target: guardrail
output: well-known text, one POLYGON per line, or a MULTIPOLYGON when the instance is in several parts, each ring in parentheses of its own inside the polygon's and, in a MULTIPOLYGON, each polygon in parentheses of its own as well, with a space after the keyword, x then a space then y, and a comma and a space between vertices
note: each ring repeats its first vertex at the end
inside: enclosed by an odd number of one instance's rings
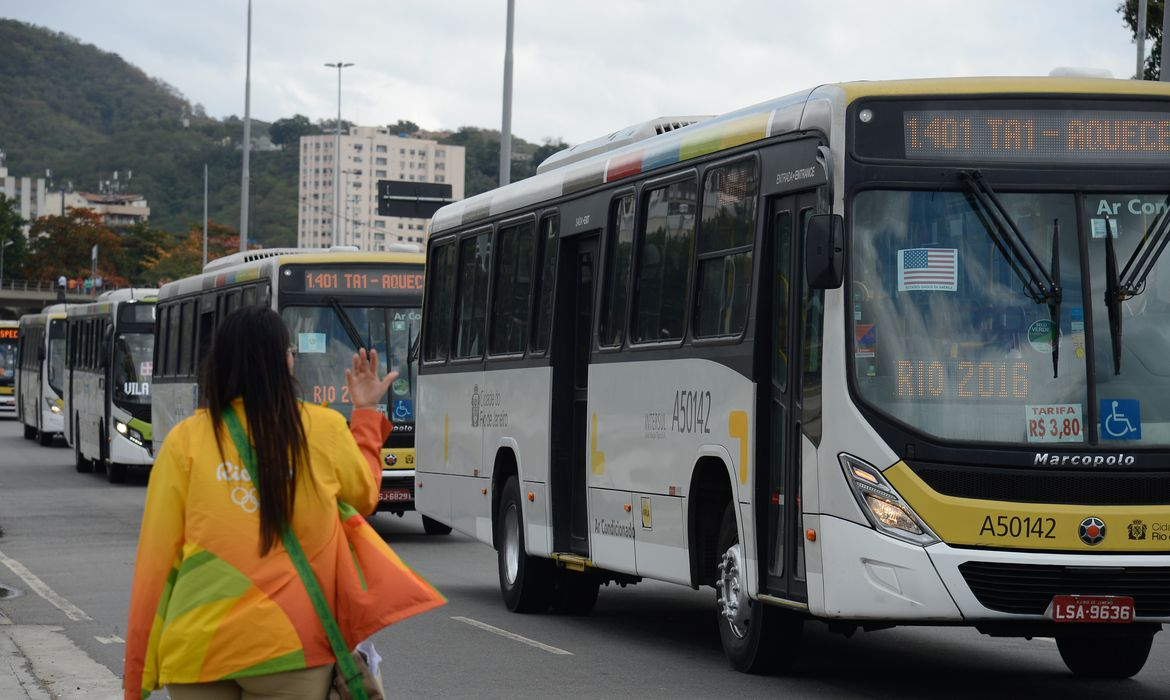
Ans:
MULTIPOLYGON (((57 282, 47 281, 25 280, 11 280, 5 279, 0 284, 0 293, 7 292, 13 292, 43 294, 56 294, 58 290, 57 282)), ((103 292, 121 288, 117 286, 104 286, 93 289, 76 288, 66 289, 66 293, 71 296, 78 295, 90 295, 95 296, 103 292)))

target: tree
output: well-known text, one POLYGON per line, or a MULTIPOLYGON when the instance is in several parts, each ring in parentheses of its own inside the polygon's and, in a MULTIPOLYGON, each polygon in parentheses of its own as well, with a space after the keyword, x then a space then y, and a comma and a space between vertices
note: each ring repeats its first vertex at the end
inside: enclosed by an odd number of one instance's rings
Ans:
MULTIPOLYGON (((1162 49, 1162 21, 1165 9, 1165 0, 1148 0, 1146 30, 1148 53, 1145 64, 1142 79, 1156 81, 1160 79, 1160 69, 1162 49)), ((1122 15, 1135 40, 1137 39, 1137 30, 1138 0, 1125 0, 1125 2, 1117 7, 1117 11, 1122 15)))
POLYGON ((24 278, 24 269, 27 257, 27 242, 22 232, 22 228, 26 222, 19 214, 17 210, 17 200, 0 193, 0 246, 4 246, 3 259, 3 267, 0 271, 4 279, 19 279, 24 278))
POLYGON ((110 286, 125 286, 128 280, 116 270, 116 265, 123 253, 122 238, 103 223, 100 215, 88 209, 68 208, 64 216, 53 215, 38 218, 30 228, 31 251, 27 268, 29 278, 44 281, 54 281, 61 275, 71 279, 89 279, 93 273, 91 253, 94 245, 98 246, 97 275, 110 286))
POLYGON ((320 134, 321 130, 316 126, 304 115, 297 114, 290 118, 280 119, 273 122, 269 128, 269 134, 273 143, 277 145, 298 145, 301 137, 307 135, 320 134))
POLYGON ((116 262, 116 268, 119 274, 127 278, 130 284, 137 286, 145 286, 150 280, 148 262, 159 256, 172 240, 173 236, 162 230, 150 227, 146 222, 139 222, 120 231, 122 242, 122 254, 116 262))
POLYGON ((393 135, 404 134, 402 133, 412 134, 417 132, 421 129, 417 124, 412 121, 399 119, 396 124, 388 125, 389 130, 393 135))
MULTIPOLYGON (((199 274, 203 267, 202 259, 203 239, 202 227, 193 225, 186 233, 176 236, 172 243, 147 262, 144 276, 154 286, 160 286, 167 282, 199 274)), ((208 221, 208 261, 216 259, 239 251, 239 232, 232 227, 208 221)))

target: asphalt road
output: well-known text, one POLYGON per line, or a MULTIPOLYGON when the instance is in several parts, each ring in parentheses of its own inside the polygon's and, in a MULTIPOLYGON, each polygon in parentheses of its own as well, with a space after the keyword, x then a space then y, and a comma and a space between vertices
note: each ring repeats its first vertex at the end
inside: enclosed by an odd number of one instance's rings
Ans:
MULTIPOLYGON (((1068 675, 1051 640, 994 639, 963 628, 901 628, 842 637, 815 623, 808 623, 799 661, 789 677, 749 676, 731 671, 722 656, 715 624, 713 593, 648 581, 628 588, 604 587, 592 616, 516 615, 505 610, 498 591, 495 551, 463 536, 428 537, 417 515, 375 517, 374 525, 404 559, 449 597, 448 605, 380 632, 374 641, 384 658, 383 676, 391 698, 751 698, 764 696, 854 698, 1125 697, 1129 700, 1170 697, 1170 634, 1159 634, 1145 669, 1131 681, 1090 683, 1068 675)), ((126 485, 109 485, 102 475, 75 473, 68 448, 44 448, 22 438, 19 424, 7 420, 0 425, 0 582, 25 594, 0 600, 0 610, 17 625, 54 625, 85 653, 120 677, 125 623, 137 532, 145 490, 141 477, 126 485), (47 589, 38 593, 13 567, 35 576, 47 589)))

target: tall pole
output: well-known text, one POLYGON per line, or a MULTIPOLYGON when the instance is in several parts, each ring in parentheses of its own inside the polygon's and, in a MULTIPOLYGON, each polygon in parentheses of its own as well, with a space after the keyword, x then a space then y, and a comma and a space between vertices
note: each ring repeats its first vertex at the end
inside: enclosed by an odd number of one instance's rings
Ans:
POLYGON ((1160 66, 1159 70, 1160 76, 1160 80, 1164 82, 1170 82, 1170 76, 1167 72, 1167 57, 1168 41, 1167 36, 1170 31, 1170 1, 1164 2, 1161 40, 1160 49, 1160 66))
POLYGON ((514 0, 507 0, 507 15, 505 61, 504 66, 503 109, 500 149, 499 176, 499 186, 510 184, 511 149, 511 119, 512 97, 513 51, 514 0))
POLYGON ((1147 0, 1138 0, 1138 9, 1136 41, 1137 45, 1137 57, 1136 62, 1137 66, 1136 75, 1136 80, 1144 80, 1145 50, 1145 42, 1147 29, 1146 25, 1147 13, 1147 0))
POLYGON ((246 251, 248 236, 250 174, 249 170, 250 150, 250 66, 251 44, 251 0, 249 0, 247 16, 247 45, 246 68, 245 103, 242 178, 240 237, 240 252, 246 251))
POLYGON ((340 236, 340 211, 341 207, 340 198, 341 191, 340 186, 341 164, 340 142, 341 128, 341 79, 342 69, 355 64, 338 61, 334 63, 326 63, 325 67, 336 68, 338 73, 337 106, 337 119, 335 125, 335 133, 333 179, 334 198, 333 213, 333 245, 341 245, 340 236))
POLYGON ((207 264, 208 252, 208 167, 205 162, 204 167, 203 220, 202 263, 205 268, 207 264))

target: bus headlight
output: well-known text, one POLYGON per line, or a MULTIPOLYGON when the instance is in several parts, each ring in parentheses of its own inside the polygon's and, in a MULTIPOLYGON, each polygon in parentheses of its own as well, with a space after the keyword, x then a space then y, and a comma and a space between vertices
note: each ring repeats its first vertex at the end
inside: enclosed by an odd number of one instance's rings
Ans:
POLYGON ((120 421, 115 420, 115 427, 116 431, 124 436, 133 443, 144 447, 144 440, 142 434, 137 430, 120 421))
POLYGON ((926 546, 940 541, 902 498, 878 470, 871 465, 851 455, 842 453, 839 458, 847 480, 862 510, 875 529, 909 543, 926 546))
POLYGON ((61 406, 58 404, 56 399, 47 398, 45 399, 47 407, 52 413, 56 414, 60 414, 62 410, 61 406))

